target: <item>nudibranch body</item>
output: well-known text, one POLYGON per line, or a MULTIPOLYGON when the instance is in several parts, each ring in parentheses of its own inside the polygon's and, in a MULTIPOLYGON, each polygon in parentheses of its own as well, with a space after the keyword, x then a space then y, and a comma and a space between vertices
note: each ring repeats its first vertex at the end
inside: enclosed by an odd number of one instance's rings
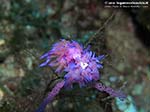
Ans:
POLYGON ((49 96, 45 99, 36 112, 44 112, 44 110, 47 104, 52 101, 54 97, 58 94, 62 87, 63 88, 73 88, 73 84, 76 83, 81 87, 87 86, 87 85, 95 88, 100 91, 104 91, 108 93, 110 96, 114 97, 118 97, 121 99, 125 99, 126 97, 126 95, 120 91, 116 91, 109 87, 105 86, 97 81, 101 78, 100 77, 99 69, 103 68, 102 64, 101 63, 102 59, 104 59, 104 55, 101 55, 97 57, 94 55, 96 54, 91 51, 90 51, 89 47, 85 49, 84 49, 82 45, 75 41, 69 41, 62 39, 61 41, 53 45, 51 50, 40 57, 40 59, 46 59, 46 61, 44 63, 40 64, 40 67, 47 66, 49 66, 53 68, 56 68, 55 72, 60 75, 64 72, 66 73, 63 77, 62 81, 58 82, 56 85, 48 95, 49 96))

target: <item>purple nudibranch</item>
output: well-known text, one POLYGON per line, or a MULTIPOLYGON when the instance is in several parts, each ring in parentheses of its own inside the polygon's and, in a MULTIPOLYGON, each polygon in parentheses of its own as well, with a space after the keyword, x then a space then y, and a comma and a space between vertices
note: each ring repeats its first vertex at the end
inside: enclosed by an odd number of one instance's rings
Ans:
POLYGON ((62 72, 67 72, 65 73, 63 81, 60 82, 56 84, 56 85, 49 94, 47 98, 45 99, 36 112, 44 112, 44 110, 47 104, 52 101, 54 97, 58 94, 61 88, 73 88, 73 84, 76 83, 78 83, 80 87, 83 87, 91 84, 91 87, 93 87, 100 91, 104 91, 108 93, 110 96, 114 97, 118 97, 121 99, 125 99, 126 97, 126 95, 120 91, 116 91, 109 87, 107 87, 98 82, 98 81, 100 78, 99 69, 102 69, 103 67, 101 63, 101 59, 102 60, 106 57, 103 55, 101 55, 97 57, 96 58, 95 53, 91 52, 89 47, 85 49, 84 49, 82 45, 75 41, 69 41, 62 39, 61 41, 53 45, 51 50, 40 57, 40 59, 46 59, 46 61, 44 63, 40 64, 40 67, 46 66, 55 67, 57 67, 56 68, 55 72, 60 75, 61 75, 62 72), (94 87, 93 85, 94 83, 94 87))

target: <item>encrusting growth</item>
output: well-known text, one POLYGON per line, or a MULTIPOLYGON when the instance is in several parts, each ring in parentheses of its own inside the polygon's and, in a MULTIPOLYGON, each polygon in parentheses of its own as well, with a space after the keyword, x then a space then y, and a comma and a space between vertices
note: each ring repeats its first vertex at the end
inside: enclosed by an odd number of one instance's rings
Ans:
POLYGON ((48 95, 47 98, 44 99, 44 100, 36 111, 37 112, 43 112, 47 104, 53 100, 53 99, 59 92, 64 85, 64 81, 62 81, 56 84, 56 85, 48 95))

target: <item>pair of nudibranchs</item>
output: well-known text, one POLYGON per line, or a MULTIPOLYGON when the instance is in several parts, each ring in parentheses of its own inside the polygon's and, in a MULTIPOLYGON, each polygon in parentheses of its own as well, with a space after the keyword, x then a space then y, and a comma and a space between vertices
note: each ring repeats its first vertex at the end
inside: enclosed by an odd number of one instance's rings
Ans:
POLYGON ((125 99, 126 97, 126 95, 119 90, 120 91, 116 91, 109 87, 105 86, 97 81, 100 79, 99 69, 103 68, 101 61, 106 56, 102 55, 101 55, 97 57, 96 58, 95 53, 91 52, 89 47, 87 48, 83 48, 78 42, 74 41, 70 41, 62 39, 60 42, 55 43, 52 47, 52 49, 40 57, 40 59, 45 59, 47 60, 43 63, 39 65, 41 66, 39 67, 48 66, 56 68, 55 72, 61 75, 62 71, 66 73, 62 81, 58 82, 52 90, 44 100, 36 111, 37 112, 44 112, 44 110, 47 104, 52 101, 54 97, 58 94, 62 87, 63 88, 72 88, 74 83, 80 84, 78 85, 81 87, 90 86, 95 88, 100 91, 104 91, 108 93, 109 95, 113 97, 117 97, 121 99, 125 99))

